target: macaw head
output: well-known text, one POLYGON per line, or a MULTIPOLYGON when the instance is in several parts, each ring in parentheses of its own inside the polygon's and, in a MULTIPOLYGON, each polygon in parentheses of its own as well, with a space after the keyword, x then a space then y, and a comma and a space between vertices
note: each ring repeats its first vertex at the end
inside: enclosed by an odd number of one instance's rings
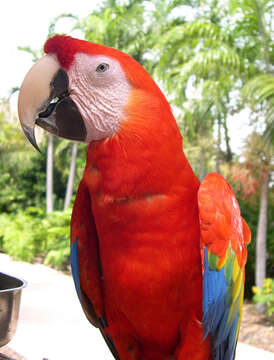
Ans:
POLYGON ((154 108, 160 108, 160 104, 167 104, 165 98, 148 73, 134 59, 118 50, 101 45, 63 35, 56 35, 46 41, 44 48, 46 55, 36 62, 26 75, 20 90, 18 102, 18 111, 21 124, 25 134, 32 144, 37 148, 34 132, 34 126, 38 125, 53 134, 68 139, 86 142, 108 138, 116 134, 130 118, 130 113, 146 104, 157 103, 154 108))

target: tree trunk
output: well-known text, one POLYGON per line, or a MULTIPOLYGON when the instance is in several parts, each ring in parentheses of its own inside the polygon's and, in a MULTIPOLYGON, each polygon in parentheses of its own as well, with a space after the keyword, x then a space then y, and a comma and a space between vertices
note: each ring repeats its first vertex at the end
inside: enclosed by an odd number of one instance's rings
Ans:
POLYGON ((230 138, 228 133, 227 120, 225 116, 223 123, 225 139, 226 147, 226 160, 227 162, 231 162, 232 158, 232 153, 230 145, 230 138))
POLYGON ((68 179, 67 183, 65 199, 64 205, 64 209, 68 208, 69 204, 70 204, 73 191, 74 180, 76 164, 77 154, 77 143, 73 143, 72 148, 72 153, 71 157, 70 170, 68 179))
POLYGON ((49 135, 48 137, 47 158, 46 182, 46 210, 47 214, 51 213, 53 210, 53 146, 54 148, 53 141, 53 135, 49 135))
MULTIPOLYGON (((255 273, 256 279, 256 286, 260 289, 263 285, 263 283, 266 276, 266 245, 267 223, 267 209, 268 195, 269 177, 269 173, 267 169, 263 174, 262 180, 260 201, 260 205, 258 225, 257 231, 256 244, 256 275, 255 273)), ((265 304, 257 304, 257 309, 260 314, 265 312, 265 304)))
POLYGON ((206 171, 204 158, 204 154, 202 150, 200 152, 200 159, 198 161, 199 176, 198 177, 201 183, 203 179, 204 179, 206 175, 206 171))
POLYGON ((216 165, 216 172, 219 173, 220 173, 220 165, 221 159, 220 161, 221 155, 221 119, 219 115, 218 117, 218 124, 217 141, 217 148, 216 165))

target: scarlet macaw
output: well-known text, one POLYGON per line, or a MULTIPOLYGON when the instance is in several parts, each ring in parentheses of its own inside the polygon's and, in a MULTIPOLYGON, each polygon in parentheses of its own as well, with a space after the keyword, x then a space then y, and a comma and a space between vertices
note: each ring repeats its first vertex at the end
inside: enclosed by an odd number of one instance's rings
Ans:
POLYGON ((88 143, 86 167, 76 196, 71 223, 71 266, 76 289, 84 311, 89 321, 100 329, 115 359, 150 360, 184 359, 199 360, 205 359, 228 360, 233 359, 238 336, 242 309, 247 252, 246 245, 250 240, 250 230, 241 216, 238 204, 228 183, 217 173, 210 174, 200 184, 193 172, 182 150, 182 139, 168 102, 148 73, 131 57, 115 49, 66 36, 57 35, 47 40, 44 48, 46 55, 33 66, 24 79, 19 96, 19 116, 24 132, 32 144, 37 147, 34 132, 35 123, 57 136, 88 143))

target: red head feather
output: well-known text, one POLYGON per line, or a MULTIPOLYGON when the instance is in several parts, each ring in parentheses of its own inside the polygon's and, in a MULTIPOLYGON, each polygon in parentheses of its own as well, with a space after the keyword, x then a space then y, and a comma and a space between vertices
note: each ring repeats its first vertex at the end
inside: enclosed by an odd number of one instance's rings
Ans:
POLYGON ((44 49, 45 53, 50 54, 56 54, 60 64, 63 68, 68 69, 73 61, 75 53, 79 51, 79 39, 77 42, 72 38, 68 36, 62 35, 55 35, 47 40, 44 46, 44 49))

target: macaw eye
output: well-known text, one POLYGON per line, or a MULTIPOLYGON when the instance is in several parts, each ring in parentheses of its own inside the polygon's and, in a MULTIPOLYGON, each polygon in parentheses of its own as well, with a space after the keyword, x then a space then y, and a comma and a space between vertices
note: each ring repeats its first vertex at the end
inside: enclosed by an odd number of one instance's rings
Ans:
POLYGON ((109 69, 109 65, 106 63, 101 63, 101 64, 97 66, 96 71, 100 73, 107 71, 109 69))

